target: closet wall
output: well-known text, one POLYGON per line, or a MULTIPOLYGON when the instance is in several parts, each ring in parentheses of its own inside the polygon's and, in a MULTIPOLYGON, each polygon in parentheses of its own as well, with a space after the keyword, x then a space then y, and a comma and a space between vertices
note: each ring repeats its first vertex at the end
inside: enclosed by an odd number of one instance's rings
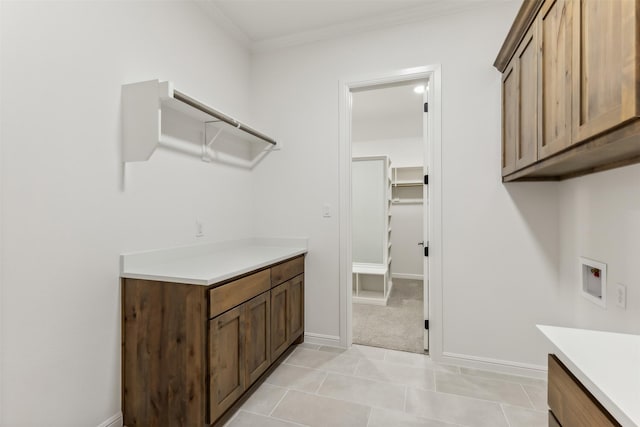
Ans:
MULTIPOLYGON (((398 278, 410 278, 417 279, 423 277, 423 256, 422 247, 417 244, 423 240, 423 221, 422 214, 424 205, 420 204, 397 204, 393 203, 391 209, 391 225, 392 231, 391 236, 392 276, 398 278)), ((354 140, 352 146, 353 157, 363 156, 388 155, 392 163, 392 168, 406 166, 422 165, 423 159, 415 154, 423 152, 423 142, 421 137, 408 138, 361 141, 354 140)), ((360 128, 364 124, 354 124, 354 129, 360 128)), ((354 138, 360 134, 354 132, 354 138)))

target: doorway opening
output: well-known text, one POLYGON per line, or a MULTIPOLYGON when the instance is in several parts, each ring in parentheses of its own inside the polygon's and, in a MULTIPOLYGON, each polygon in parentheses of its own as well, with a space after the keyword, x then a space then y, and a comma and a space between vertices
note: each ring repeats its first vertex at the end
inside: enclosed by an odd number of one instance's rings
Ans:
POLYGON ((411 80, 394 84, 354 89, 352 95, 351 147, 352 151, 352 343, 418 353, 429 349, 423 330, 429 313, 425 313, 424 295, 428 293, 428 275, 425 281, 424 247, 427 237, 423 226, 426 220, 423 207, 427 191, 424 182, 426 159, 426 144, 423 133, 426 97, 428 93, 428 80, 411 80))
POLYGON ((440 240, 440 232, 433 234, 432 230, 440 225, 439 200, 441 192, 430 189, 435 182, 440 188, 440 165, 439 124, 429 111, 429 105, 440 107, 440 74, 439 65, 400 71, 382 76, 342 82, 341 105, 341 257, 341 340, 346 347, 354 343, 419 353, 437 350, 434 341, 440 334, 430 329, 429 320, 436 311, 433 302, 439 291, 431 286, 440 273, 439 266, 430 262, 433 250, 429 243, 440 240), (438 210, 433 208, 433 192, 437 195, 438 210), (438 144, 432 143, 437 135, 438 144))

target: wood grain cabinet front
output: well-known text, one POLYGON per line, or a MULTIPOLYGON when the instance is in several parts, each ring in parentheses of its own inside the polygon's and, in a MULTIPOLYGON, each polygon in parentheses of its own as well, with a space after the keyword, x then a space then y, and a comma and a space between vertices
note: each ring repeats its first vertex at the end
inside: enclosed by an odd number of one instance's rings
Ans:
POLYGON ((271 359, 276 358, 286 350, 293 343, 300 342, 304 329, 304 275, 299 275, 271 289, 271 359))
POLYGON ((579 381, 573 375, 555 355, 548 355, 548 402, 550 410, 549 419, 549 426, 574 427, 620 427, 620 425, 579 381))
POLYGON ((225 411, 242 395, 246 388, 246 362, 245 357, 246 347, 245 336, 246 330, 245 326, 246 320, 246 303, 211 320, 209 326, 209 353, 210 361, 209 365, 210 415, 209 420, 215 420, 225 411))
POLYGON ((559 180, 640 162, 640 58, 639 39, 640 0, 531 0, 524 2, 494 64, 503 75, 502 128, 502 181, 559 180))
POLYGON ((271 289, 270 295, 271 303, 271 358, 274 359, 284 352, 289 345, 291 330, 288 320, 288 316, 290 305, 290 282, 287 281, 271 289))
POLYGON ((245 328, 245 358, 246 362, 245 371, 245 379, 247 387, 254 383, 268 368, 271 362, 270 341, 271 332, 270 321, 271 316, 270 299, 270 293, 266 292, 245 303, 245 310, 246 319, 245 328))
POLYGON ((571 75, 572 71, 572 9, 570 0, 548 0, 543 4, 536 24, 538 35, 538 68, 537 72, 539 88, 538 93, 538 153, 537 160, 546 158, 572 145, 571 123, 572 99, 571 75))
POLYGON ((123 381, 122 405, 125 425, 132 427, 194 427, 223 425, 243 398, 260 384, 261 380, 293 343, 302 342, 304 333, 304 256, 300 256, 222 283, 206 286, 123 278, 122 305, 123 320, 122 351, 123 381), (272 288, 272 272, 274 268, 281 283, 272 288))

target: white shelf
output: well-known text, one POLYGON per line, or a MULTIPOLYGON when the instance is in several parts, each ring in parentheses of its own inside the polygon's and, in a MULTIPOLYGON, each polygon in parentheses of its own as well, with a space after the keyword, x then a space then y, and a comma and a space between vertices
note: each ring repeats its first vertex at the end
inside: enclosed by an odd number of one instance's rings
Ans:
POLYGON ((422 200, 422 196, 424 181, 424 167, 417 165, 412 166, 406 166, 396 167, 392 169, 393 181, 393 188, 392 195, 393 197, 392 204, 419 204, 418 200, 422 200))
POLYGON ((365 157, 355 157, 351 160, 360 168, 355 170, 361 170, 364 162, 370 162, 369 165, 378 165, 381 161, 383 166, 374 168, 375 174, 371 174, 366 180, 362 180, 360 175, 355 176, 361 178, 354 181, 360 184, 354 184, 354 193, 359 195, 376 194, 376 198, 367 198, 357 199, 360 204, 354 203, 358 206, 372 200, 365 211, 361 208, 357 211, 382 219, 375 228, 369 227, 365 230, 361 230, 361 236, 366 236, 369 240, 368 248, 374 247, 376 253, 366 259, 376 263, 362 263, 356 256, 357 251, 354 251, 354 262, 352 267, 353 279, 353 303, 361 303, 383 305, 387 304, 392 283, 390 279, 391 264, 391 211, 392 173, 391 162, 388 156, 367 156, 365 157), (382 253, 377 253, 379 247, 382 253))
POLYGON ((395 205, 406 204, 423 204, 424 200, 420 198, 420 199, 415 198, 417 199, 394 199, 391 203, 395 205))
POLYGON ((159 145, 191 155, 199 157, 205 161, 216 161, 249 168, 253 168, 267 153, 279 145, 274 139, 214 108, 209 106, 186 94, 174 89, 171 82, 161 82, 157 80, 122 85, 122 99, 123 143, 122 158, 123 162, 148 161, 159 145), (202 138, 197 145, 191 140, 187 140, 167 133, 163 121, 166 115, 173 114, 180 118, 181 125, 195 127, 193 134, 202 134, 202 138), (243 144, 247 150, 229 149, 229 144, 243 144), (249 152, 248 158, 243 152, 249 152))
POLYGON ((393 182, 393 185, 397 187, 414 186, 422 186, 424 181, 420 180, 397 180, 393 182))

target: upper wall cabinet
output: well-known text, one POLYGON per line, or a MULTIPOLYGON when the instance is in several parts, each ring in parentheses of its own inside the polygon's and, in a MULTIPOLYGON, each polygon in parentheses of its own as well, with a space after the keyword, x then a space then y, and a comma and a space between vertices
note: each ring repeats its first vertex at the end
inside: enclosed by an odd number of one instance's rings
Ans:
POLYGON ((279 146, 277 142, 270 137, 174 88, 172 83, 153 80, 122 85, 123 162, 147 161, 159 145, 182 153, 199 157, 203 160, 220 162, 251 169, 270 151, 279 146))
POLYGON ((502 181, 557 180, 640 162, 640 101, 638 41, 638 11, 640 0, 525 0, 494 64, 502 74, 502 181))

